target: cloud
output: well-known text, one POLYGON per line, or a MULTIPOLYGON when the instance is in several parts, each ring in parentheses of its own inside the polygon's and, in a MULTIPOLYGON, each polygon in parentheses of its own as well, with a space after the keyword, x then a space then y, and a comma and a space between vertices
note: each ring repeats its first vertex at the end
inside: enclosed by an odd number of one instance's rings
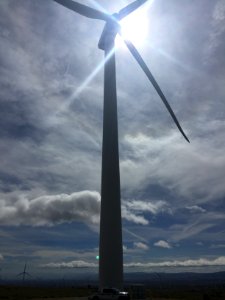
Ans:
POLYGON ((225 20, 225 4, 224 0, 219 0, 216 5, 214 10, 213 17, 216 20, 221 21, 225 20))
POLYGON ((209 247, 212 249, 216 249, 225 248, 225 244, 214 244, 209 247))
MULTIPOLYGON (((128 53, 122 50, 117 54, 118 107, 120 146, 121 187, 124 199, 139 199, 123 201, 122 213, 130 242, 140 241, 147 245, 159 239, 173 243, 183 239, 203 241, 205 246, 212 241, 216 245, 224 245, 224 235, 219 232, 224 228, 223 201, 225 190, 224 179, 225 175, 224 136, 225 127, 224 116, 224 64, 225 0, 209 1, 203 6, 201 0, 191 4, 187 1, 184 7, 176 1, 166 4, 166 8, 156 1, 149 12, 149 19, 152 23, 149 39, 143 49, 143 57, 149 65, 191 141, 186 145, 163 106, 157 94, 128 53), (169 208, 173 208, 174 214, 161 220, 160 213, 169 213, 169 208), (210 217, 210 210, 220 212, 210 217), (152 202, 147 199, 166 199, 152 202)), ((102 104, 103 70, 78 94, 79 88, 103 58, 103 53, 97 49, 98 36, 102 29, 102 23, 84 18, 51 1, 11 1, 0 1, 0 54, 1 58, 0 69, 0 134, 1 138, 0 151, 1 158, 0 175, 0 224, 5 225, 51 226, 67 222, 83 222, 87 224, 99 224, 100 195, 89 192, 82 196, 73 191, 99 191, 101 179, 102 104)), ((78 260, 91 261, 90 257, 73 257, 61 258, 56 261, 78 260)), ((20 229, 7 229, 12 237, 20 229)), ((111 1, 104 3, 112 11, 111 1)), ((5 246, 1 252, 4 256, 7 251, 5 246)), ((183 248, 190 256, 195 254, 183 248)), ((79 234, 85 236, 85 231, 81 230, 79 234)), ((2 237, 4 241, 13 239, 2 237)))
POLYGON ((5 225, 12 225, 16 226, 20 225, 41 226, 50 226, 67 222, 72 222, 77 221, 89 224, 99 224, 100 196, 98 192, 88 191, 82 191, 70 195, 64 194, 43 196, 30 200, 21 196, 19 200, 12 204, 8 204, 5 200, 0 200, 0 224, 5 225))
POLYGON ((127 246, 123 245, 123 252, 127 252, 128 249, 127 246))
MULTIPOLYGON (((121 172, 125 188, 131 193, 136 189, 140 189, 144 190, 148 189, 149 183, 160 185, 173 192, 174 197, 170 200, 179 203, 175 205, 183 206, 185 205, 192 206, 208 202, 214 199, 223 197, 225 190, 223 179, 225 175, 224 168, 225 164, 224 151, 224 141, 221 134, 225 128, 225 122, 222 120, 211 120, 210 124, 206 122, 208 117, 204 116, 205 119, 197 122, 195 132, 198 132, 198 136, 193 136, 190 145, 185 144, 178 136, 176 132, 168 136, 156 137, 145 134, 145 138, 142 138, 140 142, 137 134, 130 135, 129 138, 125 136, 123 142, 128 154, 121 162, 121 172), (143 154, 139 151, 144 147, 145 151, 143 154), (180 197, 179 202, 176 200, 180 197)), ((218 93, 220 93, 222 99, 224 92, 218 88, 218 93)))
POLYGON ((123 206, 122 209, 122 215, 124 219, 130 222, 131 222, 142 225, 148 225, 149 223, 149 221, 145 218, 143 216, 137 215, 131 212, 130 210, 123 206))
POLYGON ((34 251, 32 255, 35 257, 38 257, 42 259, 46 259, 46 261, 52 260, 52 258, 54 258, 54 262, 61 260, 67 260, 71 259, 76 260, 90 260, 94 257, 99 253, 98 249, 95 249, 75 251, 59 249, 53 250, 55 249, 50 248, 48 249, 45 245, 44 249, 42 249, 34 251))
POLYGON ((200 241, 195 243, 197 244, 195 245, 201 246, 205 245, 200 241))
POLYGON ((164 248, 171 249, 172 247, 168 242, 161 240, 159 241, 154 243, 154 246, 164 248))
POLYGON ((0 260, 3 260, 3 256, 4 255, 0 254, 0 260))
POLYGON ((149 241, 140 234, 135 233, 130 230, 128 230, 128 229, 124 227, 123 230, 127 235, 128 233, 128 236, 130 236, 136 240, 142 241, 142 242, 146 243, 149 241))
POLYGON ((168 212, 169 211, 167 203, 164 201, 157 201, 153 202, 140 200, 127 200, 122 202, 122 215, 124 219, 131 222, 142 225, 149 225, 149 221, 140 213, 150 213, 155 215, 161 212, 167 211, 168 212))
MULTIPOLYGON (((224 215, 223 213, 208 213, 210 212, 198 215, 194 215, 194 217, 192 218, 187 218, 187 223, 185 224, 176 224, 171 226, 170 228, 171 232, 170 236, 170 240, 175 241, 173 242, 179 241, 184 239, 188 239, 195 238, 196 235, 197 237, 197 241, 200 239, 202 234, 207 233, 209 241, 210 239, 210 229, 216 226, 222 226, 223 229, 224 215)), ((215 234, 213 234, 213 235, 215 239, 215 234)))
POLYGON ((206 210, 199 206, 195 205, 193 206, 187 206, 186 209, 193 213, 202 213, 206 212, 206 210))
MULTIPOLYGON (((159 262, 136 262, 126 263, 125 262, 124 267, 131 268, 139 267, 143 268, 160 267, 196 267, 217 266, 225 266, 225 256, 223 256, 213 259, 208 259, 202 258, 196 259, 178 260, 159 262)), ((51 263, 42 265, 42 267, 47 268, 97 268, 99 264, 83 261, 70 261, 72 262, 51 263)))
MULTIPOLYGON (((30 200, 27 196, 19 195, 19 199, 11 201, 2 199, 0 201, 0 224, 5 225, 12 225, 16 226, 20 225, 41 226, 51 226, 67 222, 83 222, 90 225, 94 225, 99 224, 100 212, 100 193, 93 191, 84 191, 80 192, 76 192, 71 194, 45 195, 30 200)), ((122 218, 133 223, 143 225, 148 225, 149 221, 144 216, 139 213, 143 212, 150 212, 155 214, 163 210, 166 205, 162 200, 156 203, 146 203, 143 201, 127 201, 122 206, 122 218)))
POLYGON ((126 207, 133 211, 137 211, 150 212, 153 214, 156 214, 161 212, 167 209, 168 204, 164 201, 159 201, 151 202, 147 201, 133 200, 134 201, 129 201, 125 203, 126 207))
POLYGON ((225 266, 225 256, 222 256, 215 259, 211 259, 213 260, 203 258, 197 259, 196 260, 192 259, 185 260, 181 261, 177 260, 171 261, 158 262, 134 263, 128 263, 124 265, 127 267, 140 267, 144 268, 155 267, 196 267, 215 266, 225 266))
POLYGON ((223 41, 225 34, 225 4, 224 0, 217 0, 214 6, 214 9, 212 13, 211 21, 209 31, 209 36, 207 41, 207 45, 205 47, 205 53, 204 62, 210 66, 215 68, 213 69, 216 71, 217 67, 219 72, 219 66, 221 69, 221 63, 224 67, 224 63, 222 59, 222 54, 224 51, 224 45, 223 41))
POLYGON ((141 242, 135 242, 134 245, 136 248, 147 251, 149 249, 148 245, 145 244, 141 242))
POLYGON ((93 263, 89 262, 81 261, 73 261, 69 262, 53 263, 50 263, 42 265, 43 268, 63 268, 67 269, 76 268, 94 268, 98 267, 98 264, 93 263))

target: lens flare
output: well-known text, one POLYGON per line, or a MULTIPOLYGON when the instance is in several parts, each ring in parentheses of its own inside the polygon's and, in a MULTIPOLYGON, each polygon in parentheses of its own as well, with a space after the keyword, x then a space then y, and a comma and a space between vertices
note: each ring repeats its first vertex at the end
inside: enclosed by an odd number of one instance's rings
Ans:
MULTIPOLYGON (((141 9, 136 12, 133 13, 127 17, 120 21, 121 29, 121 34, 123 38, 129 40, 133 43, 138 47, 142 46, 143 45, 145 40, 148 33, 148 21, 146 11, 145 11, 141 9)), ((121 38, 118 37, 116 40, 116 45, 119 46, 121 45, 121 38)))

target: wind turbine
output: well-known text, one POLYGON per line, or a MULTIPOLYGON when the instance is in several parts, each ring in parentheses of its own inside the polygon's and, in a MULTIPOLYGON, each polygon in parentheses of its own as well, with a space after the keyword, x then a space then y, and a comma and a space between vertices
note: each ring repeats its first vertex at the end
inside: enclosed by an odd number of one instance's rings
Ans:
MULTIPOLYGON (((99 255, 99 272, 100 288, 107 286, 122 288, 123 284, 123 261, 122 238, 121 212, 120 189, 119 155, 118 146, 118 131, 117 108, 116 79, 115 56, 115 38, 117 34, 121 34, 119 22, 142 5, 149 0, 136 0, 122 9, 117 13, 110 15, 90 7, 71 0, 53 0, 58 3, 84 16, 89 18, 102 20, 106 23, 99 41, 98 47, 105 52, 104 75, 104 100, 103 123, 102 161, 101 198, 100 232, 99 255)), ((189 142, 176 117, 159 86, 145 63, 135 47, 129 40, 124 41, 133 56, 140 66, 156 90, 178 128, 186 140, 189 142)))
POLYGON ((27 263, 25 263, 23 272, 22 272, 16 275, 18 276, 22 276, 22 280, 24 283, 25 280, 25 276, 30 276, 31 278, 31 275, 27 272, 26 271, 27 263))

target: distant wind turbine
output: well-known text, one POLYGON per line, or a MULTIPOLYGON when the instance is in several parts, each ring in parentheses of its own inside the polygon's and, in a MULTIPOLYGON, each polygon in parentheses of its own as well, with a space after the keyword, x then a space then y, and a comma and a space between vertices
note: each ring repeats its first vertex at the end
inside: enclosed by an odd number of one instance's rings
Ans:
MULTIPOLYGON (((119 22, 142 5, 149 0, 136 0, 122 9, 117 13, 110 15, 74 1, 70 0, 53 0, 60 4, 84 16, 89 18, 102 20, 106 23, 99 41, 98 47, 105 52, 104 75, 104 99, 102 157, 101 205, 100 226, 99 265, 99 273, 100 287, 108 286, 122 288, 123 284, 123 261, 122 238, 121 211, 120 190, 119 156, 118 143, 117 97, 116 88, 115 48, 115 38, 117 34, 121 34, 121 28, 119 22)), ((145 63, 135 47, 129 40, 124 41, 133 56, 140 66, 156 90, 178 128, 185 139, 190 142, 181 127, 173 111, 156 81, 145 63)))
POLYGON ((25 263, 23 272, 22 272, 16 275, 18 276, 22 276, 22 281, 24 282, 25 281, 25 277, 28 276, 32 277, 31 276, 27 271, 26 273, 26 270, 27 264, 25 263))

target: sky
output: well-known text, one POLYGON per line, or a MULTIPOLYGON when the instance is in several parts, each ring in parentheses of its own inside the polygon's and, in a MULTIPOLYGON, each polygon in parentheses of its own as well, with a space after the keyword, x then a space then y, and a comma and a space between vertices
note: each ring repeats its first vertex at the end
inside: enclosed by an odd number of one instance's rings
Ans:
MULTIPOLYGON (((36 278, 71 276, 83 272, 98 272, 98 256, 101 166, 103 96, 103 65, 104 53, 97 46, 105 22, 85 18, 51 0, 0 0, 0 242, 0 279, 8 278, 15 279, 27 262, 27 271, 36 278)), ((144 41, 134 43, 155 77, 190 140, 189 145, 177 129, 156 92, 125 46, 119 45, 116 52, 121 192, 123 230, 124 272, 176 272, 185 271, 204 272, 225 271, 225 141, 224 137, 225 127, 225 83, 225 0, 169 0, 150 0, 139 10, 146 27, 144 41)), ((79 2, 113 14, 132 1, 85 0, 79 2)), ((132 24, 136 21, 134 12, 132 24)))

